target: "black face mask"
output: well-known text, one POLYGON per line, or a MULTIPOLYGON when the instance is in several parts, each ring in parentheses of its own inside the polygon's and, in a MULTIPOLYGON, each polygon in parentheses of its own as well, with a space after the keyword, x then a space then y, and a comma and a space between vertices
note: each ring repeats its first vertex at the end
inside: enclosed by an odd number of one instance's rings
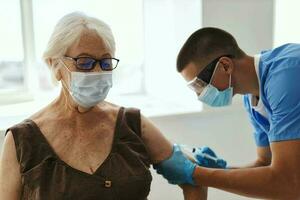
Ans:
POLYGON ((197 76, 198 79, 200 79, 206 83, 209 84, 211 80, 213 74, 215 70, 216 65, 221 57, 225 57, 234 58, 234 56, 230 55, 223 55, 218 57, 212 61, 207 65, 203 68, 203 69, 197 76))

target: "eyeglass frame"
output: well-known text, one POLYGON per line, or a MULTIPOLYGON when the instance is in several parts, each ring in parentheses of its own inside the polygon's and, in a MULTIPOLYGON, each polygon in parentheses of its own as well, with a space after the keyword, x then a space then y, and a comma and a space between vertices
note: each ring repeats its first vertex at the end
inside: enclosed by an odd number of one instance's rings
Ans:
POLYGON ((75 61, 75 65, 76 69, 86 71, 90 71, 94 69, 95 69, 95 68, 97 64, 98 62, 99 64, 99 65, 102 71, 112 71, 117 68, 118 64, 120 60, 116 58, 107 57, 107 58, 96 59, 88 56, 73 57, 68 56, 64 56, 62 57, 70 60, 75 61), (78 67, 77 59, 78 61, 81 58, 87 58, 91 59, 95 61, 92 68, 90 69, 83 69, 78 67), (110 70, 103 69, 101 65, 101 61, 105 59, 109 59, 117 61, 116 66, 110 70))

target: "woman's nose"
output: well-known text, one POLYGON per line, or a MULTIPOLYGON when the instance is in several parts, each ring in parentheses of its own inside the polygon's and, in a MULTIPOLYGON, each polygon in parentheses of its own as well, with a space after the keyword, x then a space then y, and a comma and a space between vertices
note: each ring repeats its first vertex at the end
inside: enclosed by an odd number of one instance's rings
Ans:
POLYGON ((103 70, 102 70, 99 62, 98 61, 95 65, 94 70, 93 68, 92 72, 103 72, 103 70))

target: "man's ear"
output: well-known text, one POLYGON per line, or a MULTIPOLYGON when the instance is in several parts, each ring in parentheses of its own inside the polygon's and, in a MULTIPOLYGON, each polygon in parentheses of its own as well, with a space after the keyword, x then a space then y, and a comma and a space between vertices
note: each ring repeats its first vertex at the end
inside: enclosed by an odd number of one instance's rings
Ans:
POLYGON ((60 69, 61 69, 60 64, 58 59, 49 59, 49 64, 51 68, 53 74, 56 80, 59 81, 63 78, 62 77, 60 69))
POLYGON ((234 64, 232 60, 233 59, 231 59, 227 57, 221 57, 219 61, 222 67, 222 70, 224 70, 224 72, 228 74, 232 74, 234 66, 234 64))

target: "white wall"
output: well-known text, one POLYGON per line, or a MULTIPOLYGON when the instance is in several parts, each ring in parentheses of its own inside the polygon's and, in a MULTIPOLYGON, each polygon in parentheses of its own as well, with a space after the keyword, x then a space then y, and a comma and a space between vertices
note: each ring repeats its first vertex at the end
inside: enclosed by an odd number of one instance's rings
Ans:
POLYGON ((299 22, 300 12, 299 14, 300 1, 298 0, 276 0, 275 3, 275 13, 274 42, 274 46, 278 46, 283 44, 286 43, 300 43, 300 29, 299 22))
MULTIPOLYGON (((202 0, 203 4, 202 17, 203 23, 202 21, 203 26, 213 26, 224 29, 229 32, 233 34, 236 38, 241 48, 249 54, 254 54, 258 53, 262 50, 271 48, 273 44, 273 22, 274 4, 273 0, 206 0, 202 0)), ((282 4, 287 2, 282 0, 282 4)))
POLYGON ((190 34, 201 27, 201 0, 190 0, 186 1, 182 0, 144 0, 145 20, 145 81, 147 94, 152 95, 158 98, 171 100, 176 98, 176 100, 183 99, 182 101, 189 97, 194 97, 194 93, 187 89, 185 81, 176 70, 176 57, 181 47, 190 34))

